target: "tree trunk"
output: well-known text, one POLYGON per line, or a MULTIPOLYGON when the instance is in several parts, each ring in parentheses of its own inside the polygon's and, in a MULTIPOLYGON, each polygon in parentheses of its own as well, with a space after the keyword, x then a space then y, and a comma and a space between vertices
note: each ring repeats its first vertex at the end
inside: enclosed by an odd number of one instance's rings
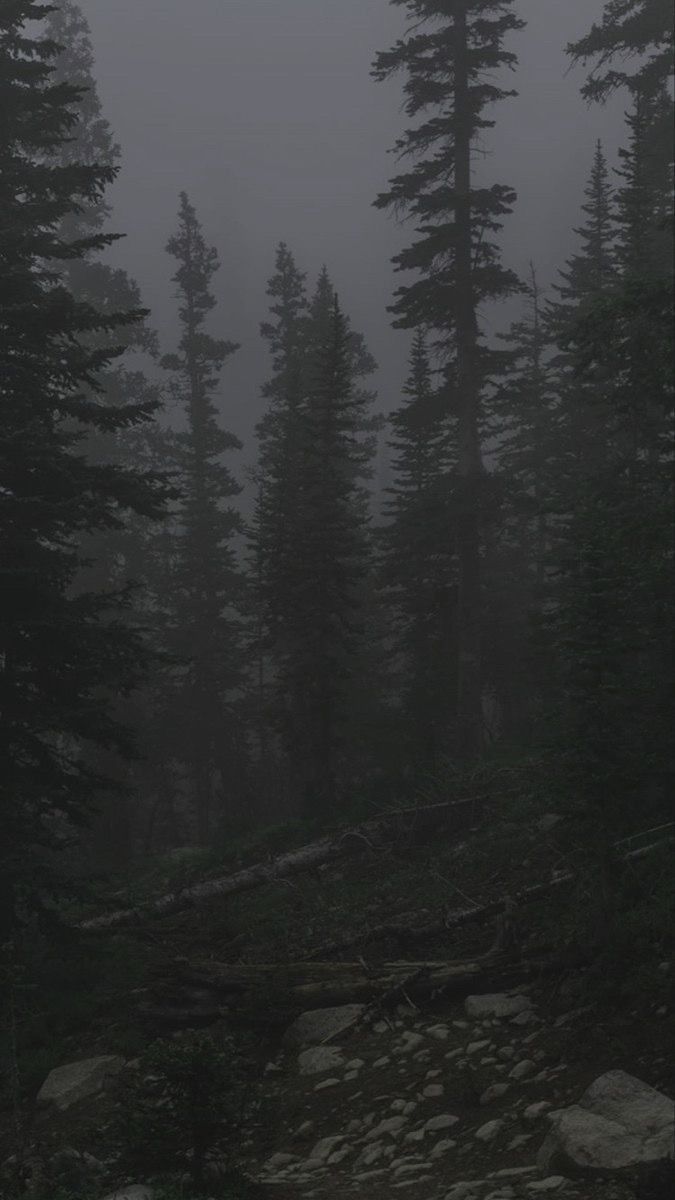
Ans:
POLYGON ((481 625, 481 575, 479 514, 482 467, 479 428, 479 386, 477 328, 473 282, 472 210, 471 195, 471 151, 472 119, 468 67, 468 32, 465 0, 459 1, 455 18, 454 98, 455 116, 454 147, 455 162, 456 284, 454 320, 456 334, 458 414, 457 554, 458 558, 457 667, 457 753, 461 761, 470 761, 480 756, 484 743, 482 700, 481 625))

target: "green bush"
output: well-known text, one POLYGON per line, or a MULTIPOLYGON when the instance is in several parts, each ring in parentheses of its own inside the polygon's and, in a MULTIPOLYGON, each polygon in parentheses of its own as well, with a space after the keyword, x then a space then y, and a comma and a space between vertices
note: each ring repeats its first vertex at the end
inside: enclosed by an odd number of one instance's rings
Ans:
POLYGON ((142 1056, 135 1076, 126 1086, 120 1130, 125 1162, 131 1173, 138 1173, 144 1178, 188 1175, 192 1194, 214 1193, 213 1163, 217 1160, 222 1171, 222 1188, 236 1178, 235 1159, 238 1134, 245 1104, 244 1063, 231 1038, 223 1034, 218 1041, 204 1032, 191 1032, 173 1039, 155 1041, 142 1056))

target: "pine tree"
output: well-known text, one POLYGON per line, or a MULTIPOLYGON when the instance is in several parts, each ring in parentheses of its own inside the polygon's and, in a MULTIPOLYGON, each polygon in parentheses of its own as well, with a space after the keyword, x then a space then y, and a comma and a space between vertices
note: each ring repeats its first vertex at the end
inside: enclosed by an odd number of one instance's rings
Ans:
POLYGON ((88 764, 87 746, 131 752, 129 737, 112 716, 112 697, 127 694, 137 683, 146 656, 142 639, 124 620, 125 594, 87 594, 72 588, 82 564, 78 546, 84 535, 123 527, 130 513, 159 514, 166 489, 156 477, 109 463, 91 463, 81 450, 86 434, 139 426, 151 417, 153 405, 131 404, 108 408, 98 378, 116 356, 113 350, 92 349, 91 342, 137 322, 138 312, 100 312, 68 291, 59 266, 86 258, 114 240, 100 233, 69 241, 62 233, 67 218, 82 206, 98 206, 115 172, 111 166, 55 161, 77 122, 79 90, 52 77, 57 47, 34 29, 48 8, 25 0, 11 0, 0 12, 0 263, 0 372, 3 401, 0 542, 0 684, 3 836, 1 854, 3 920, 11 925, 49 893, 49 848, 57 846, 71 824, 85 820, 102 781, 88 764))
POLYGON ((306 371, 306 403, 300 433, 301 456, 294 588, 295 604, 290 646, 280 674, 292 700, 289 731, 292 763, 303 764, 302 798, 310 811, 332 812, 340 795, 340 778, 350 691, 353 687, 361 629, 360 594, 367 576, 369 505, 364 481, 368 478, 375 445, 371 434, 374 424, 369 412, 372 395, 359 386, 359 377, 374 368, 361 339, 350 330, 326 270, 322 270, 310 309, 306 371))
POLYGON ((673 12, 669 0, 606 0, 601 23, 594 23, 588 34, 568 46, 568 53, 575 62, 593 63, 590 74, 581 93, 589 100, 602 101, 615 89, 626 86, 632 91, 648 96, 660 92, 673 70, 673 12))
POLYGON ((410 361, 410 373, 403 390, 406 400, 390 418, 392 433, 390 441, 393 482, 384 505, 387 522, 381 532, 383 591, 394 620, 394 635, 390 641, 412 761, 417 772, 434 772, 448 747, 454 688, 451 673, 451 644, 457 568, 450 535, 453 523, 449 476, 453 465, 452 442, 443 390, 435 385, 424 331, 417 330, 414 337, 410 361))
POLYGON ((238 346, 212 337, 204 326, 216 303, 210 283, 219 266, 217 252, 206 244, 194 207, 182 192, 177 232, 168 240, 167 251, 179 263, 174 278, 178 295, 181 338, 177 352, 163 357, 163 366, 171 373, 173 394, 186 413, 187 431, 177 435, 178 472, 182 490, 172 603, 173 625, 172 649, 184 663, 173 700, 176 744, 189 770, 200 842, 206 845, 213 829, 217 775, 224 794, 234 791, 236 774, 241 768, 242 742, 232 704, 242 684, 241 623, 242 582, 232 539, 241 531, 241 519, 229 502, 241 490, 222 459, 225 454, 242 446, 238 439, 219 425, 216 397, 221 371, 238 346))
POLYGON ((481 493, 484 474, 481 450, 481 400, 487 357, 478 324, 478 306, 518 290, 518 282, 513 273, 503 268, 493 239, 516 196, 507 186, 477 187, 472 180, 472 151, 481 132, 494 125, 485 110, 513 93, 485 80, 488 73, 515 65, 515 55, 504 48, 505 38, 524 24, 512 13, 513 0, 458 0, 449 8, 445 0, 392 0, 407 11, 413 27, 390 51, 379 54, 373 72, 380 81, 400 70, 405 71, 405 109, 414 123, 395 145, 399 157, 414 160, 411 169, 393 179, 389 192, 379 197, 376 205, 408 214, 418 221, 418 240, 394 259, 399 271, 416 271, 422 277, 399 290, 393 310, 397 325, 409 328, 426 327, 437 332, 443 353, 454 362, 457 434, 456 535, 458 565, 457 636, 457 753, 465 760, 479 754, 483 741, 481 637, 481 493))

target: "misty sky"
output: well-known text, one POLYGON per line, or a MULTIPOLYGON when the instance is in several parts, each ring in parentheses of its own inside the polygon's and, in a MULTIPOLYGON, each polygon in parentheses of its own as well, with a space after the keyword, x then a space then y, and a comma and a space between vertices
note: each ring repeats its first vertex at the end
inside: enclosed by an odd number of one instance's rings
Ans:
MULTIPOLYGON (((207 239, 218 247, 223 267, 217 278, 217 332, 244 345, 225 373, 223 417, 247 442, 245 458, 253 459, 252 426, 260 410, 259 388, 268 368, 257 328, 266 311, 265 284, 272 270, 276 243, 283 239, 293 248, 300 266, 314 275, 325 260, 355 326, 363 332, 380 366, 377 379, 384 411, 397 404, 407 353, 407 337, 390 329, 386 307, 396 282, 388 261, 411 233, 372 207, 372 201, 397 167, 388 150, 403 127, 400 81, 377 85, 368 74, 375 53, 393 43, 404 27, 402 12, 383 0, 80 0, 92 28, 101 100, 123 152, 123 170, 112 192, 116 228, 127 235, 114 254, 138 281, 167 350, 175 328, 170 261, 163 248, 174 226, 180 189, 188 191, 204 224, 207 239)), ((488 178, 515 186, 519 205, 505 228, 502 242, 507 262, 523 273, 531 257, 547 283, 575 244, 570 228, 579 221, 579 205, 596 138, 602 137, 612 160, 622 137, 623 98, 617 98, 606 108, 588 108, 578 95, 582 72, 569 70, 564 45, 584 32, 602 11, 602 0, 519 0, 517 10, 529 27, 512 41, 522 64, 514 84, 521 94, 495 110, 498 123, 480 170, 488 178)))

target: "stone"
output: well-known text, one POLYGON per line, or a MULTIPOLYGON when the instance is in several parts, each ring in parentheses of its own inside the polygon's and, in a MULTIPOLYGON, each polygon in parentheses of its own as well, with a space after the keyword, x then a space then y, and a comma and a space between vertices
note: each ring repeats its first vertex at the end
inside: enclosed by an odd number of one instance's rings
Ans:
POLYGON ((600 1077, 587 1089, 578 1104, 549 1114, 551 1129, 539 1152, 538 1164, 542 1170, 553 1170, 579 1176, 596 1176, 606 1172, 617 1172, 639 1164, 664 1162, 674 1155, 673 1131, 675 1122, 675 1105, 669 1098, 638 1079, 620 1070, 614 1070, 600 1077))
POLYGON ((429 1157, 431 1161, 436 1161, 442 1157, 451 1150, 456 1147, 456 1141, 452 1139, 440 1139, 430 1152, 429 1157))
POLYGON ((499 1058, 506 1062, 514 1058, 515 1054, 515 1048, 510 1045, 502 1046, 498 1051, 499 1058))
POLYGON ((264 1165, 264 1169, 275 1171, 297 1160, 297 1156, 289 1153, 277 1152, 270 1157, 264 1165))
POLYGON ((509 1073, 509 1078, 518 1081, 529 1077, 536 1072, 536 1064, 531 1060, 525 1059, 518 1062, 509 1073))
POLYGON ((367 1167, 371 1166, 384 1156, 384 1145, 380 1142, 376 1142, 371 1145, 366 1147, 361 1153, 355 1163, 355 1167, 367 1167))
POLYGON ((337 1077, 331 1077, 322 1081, 315 1085, 314 1090, 316 1092, 339 1085, 340 1081, 337 1077))
POLYGON ((328 1160, 331 1155, 345 1140, 343 1135, 331 1136, 319 1140, 310 1154, 310 1159, 315 1159, 320 1162, 328 1160))
POLYGON ((515 1026, 522 1027, 531 1024, 539 1019, 530 1007, 519 1013, 510 1020, 510 1024, 515 1026))
POLYGON ((526 1107, 522 1115, 524 1120, 529 1124, 532 1124, 539 1120, 552 1106, 550 1102, 545 1100, 541 1100, 533 1103, 526 1107))
POLYGON ((377 1125, 370 1129, 366 1136, 366 1141, 370 1141, 381 1137, 387 1134, 396 1137, 402 1130, 407 1122, 407 1118, 402 1115, 386 1118, 377 1125))
POLYGON ((449 1036, 449 1029, 447 1025, 441 1024, 440 1024, 426 1028, 427 1035, 439 1041, 446 1041, 449 1036))
POLYGON ((373 1066, 375 1068, 381 1068, 389 1064, 392 1060, 387 1056, 383 1056, 374 1061, 373 1066))
POLYGON ((346 1071, 358 1071, 365 1066, 364 1060, 357 1058, 349 1061, 346 1065, 346 1071))
POLYGON ((447 1192, 444 1200, 474 1200, 478 1195, 482 1187, 482 1181, 460 1181, 455 1183, 448 1193, 447 1192))
POLYGON ((365 1012, 367 1006, 360 1004, 351 1004, 338 1007, 307 1011, 299 1016, 288 1028, 284 1035, 284 1042, 287 1046, 298 1047, 317 1046, 330 1038, 338 1036, 340 1032, 352 1026, 365 1012))
POLYGON ((562 819, 561 815, 553 812, 549 812, 542 815, 537 822, 537 828, 539 832, 548 833, 560 823, 562 819))
POLYGON ((300 1076, 308 1076, 325 1073, 340 1068, 344 1066, 344 1058, 339 1048, 330 1046, 316 1046, 303 1051, 297 1056, 300 1076))
POLYGON ((479 1102, 481 1106, 487 1105, 504 1096, 509 1090, 509 1084, 505 1083, 495 1083, 487 1088, 480 1097, 479 1102))
POLYGON ((477 995, 467 997, 465 1001, 465 1009, 467 1016, 476 1019, 483 1019, 489 1017, 493 1017, 501 1019, 514 1017, 527 1010, 532 1008, 532 1002, 528 997, 521 994, 511 996, 504 993, 477 995))
POLYGON ((49 1073, 38 1094, 37 1101, 41 1104, 52 1104, 61 1111, 65 1111, 77 1102, 91 1097, 101 1092, 107 1079, 121 1071, 125 1064, 123 1059, 117 1056, 100 1056, 75 1062, 56 1068, 49 1073))
POLYGON ((105 1196, 104 1200, 153 1200, 156 1194, 155 1189, 146 1185, 127 1185, 105 1196))
POLYGON ((554 1176, 550 1176, 540 1181, 534 1181, 527 1184, 527 1190, 533 1194, 547 1194, 558 1190, 566 1184, 567 1180, 563 1176, 558 1175, 554 1176))
POLYGON ((422 1091, 422 1096, 427 1099, 433 1099, 442 1097, 444 1093, 444 1088, 442 1084, 433 1083, 426 1086, 422 1091))
POLYGON ((424 1046, 425 1039, 421 1034, 407 1030, 402 1036, 402 1043, 398 1049, 400 1053, 411 1053, 424 1046))
POLYGON ((425 1123, 424 1130, 428 1132, 440 1132, 451 1128, 459 1122, 459 1118, 451 1114, 440 1114, 432 1118, 425 1123))
POLYGON ((466 1055, 472 1055, 477 1053, 481 1050, 485 1048, 490 1044, 488 1039, 485 1039, 469 1043, 466 1048, 466 1055))
POLYGON ((333 1153, 327 1160, 327 1165, 338 1165, 346 1159, 353 1152, 353 1148, 349 1145, 346 1145, 333 1153))
POLYGON ((425 1128, 414 1130, 404 1136, 404 1143, 409 1144, 418 1144, 424 1141, 425 1135, 425 1128))
POLYGON ((496 1137, 504 1126, 505 1122, 499 1118, 486 1123, 475 1132, 475 1139, 485 1143, 490 1142, 496 1137))

